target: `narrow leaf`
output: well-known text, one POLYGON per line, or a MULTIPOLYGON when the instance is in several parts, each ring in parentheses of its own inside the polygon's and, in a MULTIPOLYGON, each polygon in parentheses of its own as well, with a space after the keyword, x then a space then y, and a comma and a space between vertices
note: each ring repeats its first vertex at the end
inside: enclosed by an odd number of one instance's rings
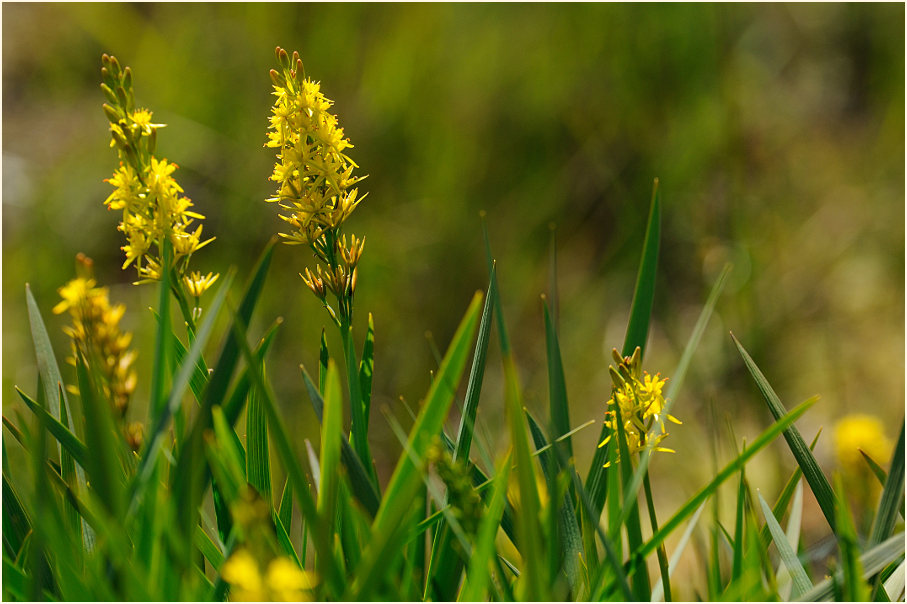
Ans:
POLYGON ((761 494, 757 493, 766 523, 770 531, 779 554, 793 581, 792 598, 798 598, 813 587, 806 572, 789 542, 786 535, 761 494))
MULTIPOLYGON (((797 429, 792 424, 784 433, 784 437, 817 500, 822 511, 833 532, 835 528, 834 494, 828 480, 819 466, 815 458, 797 429)), ((747 368, 754 379, 773 417, 777 420, 786 413, 786 409, 756 364, 737 339, 730 334, 741 355, 747 368)))
POLYGON ((881 497, 878 510, 875 516, 869 541, 869 545, 875 545, 890 536, 894 529, 897 520, 899 507, 903 505, 905 478, 905 427, 902 421, 900 434, 894 450, 887 479, 881 497))
MULTIPOLYGON (((556 328, 548 307, 547 301, 543 301, 543 309, 546 338, 546 350, 549 390, 549 408, 554 435, 562 435, 568 433, 570 428, 569 410, 565 378, 556 328)), ((572 459, 573 455, 572 441, 568 438, 554 445, 560 450, 558 458, 567 460, 572 459)))
POLYGON ((657 177, 653 185, 652 199, 635 289, 631 306, 630 316, 622 352, 623 356, 630 356, 637 346, 645 353, 651 313, 654 299, 654 291, 660 239, 661 212, 657 177))

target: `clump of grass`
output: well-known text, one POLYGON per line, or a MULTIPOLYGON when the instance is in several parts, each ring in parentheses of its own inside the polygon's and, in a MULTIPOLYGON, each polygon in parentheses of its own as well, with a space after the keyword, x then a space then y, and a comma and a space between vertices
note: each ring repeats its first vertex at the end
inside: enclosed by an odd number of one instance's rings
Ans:
POLYGON ((840 478, 833 487, 794 423, 816 402, 814 398, 787 409, 739 340, 733 342, 775 422, 723 464, 714 477, 667 519, 657 519, 648 470, 652 453, 671 449, 666 424, 729 270, 716 281, 670 380, 643 372, 654 296, 662 209, 656 180, 625 340, 611 367, 613 386, 597 449, 583 479, 574 462, 573 425, 556 321, 556 286, 543 302, 550 416, 540 421, 524 409, 516 355, 510 345, 488 235, 488 288, 473 295, 407 434, 392 417, 387 417, 403 449, 387 484, 380 484, 368 443, 376 334, 369 314, 361 353, 354 347, 354 297, 364 240, 341 232, 360 200, 349 143, 318 84, 305 77, 301 59, 278 48, 269 146, 277 149, 274 197, 291 229, 284 240, 307 247, 316 262, 300 274, 340 333, 343 350, 332 353, 322 335, 316 378, 303 368, 301 377, 321 427, 320 447, 303 453, 285 425, 269 378, 267 353, 280 325, 277 320, 262 334, 249 333, 276 243, 269 242, 236 298, 232 270, 222 279, 187 270, 190 256, 203 245, 189 202, 171 176, 175 165, 153 156, 158 127, 148 111, 134 108, 131 71, 105 55, 103 75, 112 140, 121 161, 107 205, 124 211, 126 265, 135 264, 141 279, 159 287, 148 418, 138 429, 123 424, 126 405, 135 388, 128 337, 118 330, 120 310, 87 274, 62 289, 62 310, 72 310, 73 371, 60 371, 38 303, 26 286, 26 301, 40 378, 31 393, 16 391, 35 419, 3 417, 3 597, 12 600, 656 600, 695 596, 702 599, 904 599, 904 429, 888 467, 863 453, 883 489, 865 535, 851 516, 840 478), (726 528, 713 513, 700 592, 670 580, 699 521, 722 483, 736 480, 735 525, 726 528), (500 346, 509 447, 494 456, 477 436, 476 421, 494 323, 500 346), (782 436, 799 465, 772 506, 745 476, 748 461, 782 436), (825 578, 814 573, 800 539, 804 481, 818 502, 839 553, 825 578), (451 436, 444 427, 466 374, 459 430, 451 436), (22 447, 30 466, 12 470, 6 448, 22 447), (683 528, 679 543, 669 557, 664 541, 683 528), (180 323, 168 311, 173 300, 182 312, 180 323), (222 314, 229 328, 215 335, 222 314), (272 483, 278 465, 286 481, 272 483), (237 425, 245 413, 246 441, 237 425), (302 517, 302 530, 293 531, 294 517, 302 517))

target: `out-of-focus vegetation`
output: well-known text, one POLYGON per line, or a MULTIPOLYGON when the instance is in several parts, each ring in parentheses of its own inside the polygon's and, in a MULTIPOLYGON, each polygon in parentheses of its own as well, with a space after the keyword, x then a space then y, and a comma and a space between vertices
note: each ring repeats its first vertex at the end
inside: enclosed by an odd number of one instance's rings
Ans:
MULTIPOLYGON (((28 281, 45 314, 58 355, 67 348, 61 318, 49 318, 59 288, 74 275, 73 259, 79 250, 94 258, 98 282, 111 285, 110 300, 128 305, 124 326, 135 331, 140 381, 150 373, 154 286, 132 287, 133 271, 123 271, 118 217, 103 210, 114 165, 98 82, 99 55, 113 52, 142 75, 137 102, 155 109, 155 120, 168 124, 158 140, 159 153, 180 166, 180 181, 217 240, 198 254, 206 269, 247 274, 262 247, 283 226, 263 200, 271 194, 272 153, 263 147, 270 103, 268 73, 275 45, 299 49, 308 71, 319 76, 355 148, 350 153, 369 177, 361 186, 370 193, 351 220, 354 231, 368 235, 357 293, 358 322, 371 310, 376 330, 375 410, 386 404, 400 420, 407 417, 398 397, 415 407, 436 365, 426 330, 443 348, 474 291, 488 284, 478 211, 485 209, 501 290, 528 407, 536 409, 547 393, 540 293, 548 289, 550 223, 556 224, 562 348, 574 423, 602 419, 609 393, 608 352, 623 340, 652 183, 659 176, 663 200, 662 246, 647 367, 670 374, 713 281, 727 260, 735 267, 675 409, 686 423, 672 431, 672 446, 683 454, 659 456, 653 473, 659 504, 673 510, 672 488, 681 502, 711 471, 706 427, 726 435, 725 416, 733 416, 737 436, 757 435, 769 420, 727 333, 733 329, 787 403, 823 395, 799 427, 807 439, 849 410, 880 416, 895 439, 904 404, 904 5, 407 5, 175 4, 3 4, 3 413, 16 405, 13 384, 34 387, 36 372, 26 324, 23 284, 28 281)), ((268 368, 290 423, 304 436, 316 435, 297 365, 314 366, 325 315, 296 274, 303 268, 302 249, 278 248, 257 317, 285 317, 268 368)), ((380 476, 386 479, 400 446, 377 413, 370 437, 380 476)), ((596 447, 597 426, 574 436, 578 467, 586 467, 596 447)), ((764 466, 766 487, 787 477, 794 462, 779 444, 776 463, 764 466)), ((492 402, 503 389, 491 364, 483 398, 492 402)), ((482 404, 486 426, 503 414, 502 404, 482 404)), ((819 439, 818 456, 832 459, 828 436, 819 439)))

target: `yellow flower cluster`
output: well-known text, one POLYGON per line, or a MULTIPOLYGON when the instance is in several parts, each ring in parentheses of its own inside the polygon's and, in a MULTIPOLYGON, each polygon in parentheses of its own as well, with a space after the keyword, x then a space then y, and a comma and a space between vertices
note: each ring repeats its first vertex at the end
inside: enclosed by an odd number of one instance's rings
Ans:
MULTIPOLYGON (((105 54, 102 58, 102 88, 109 102, 102 106, 110 124, 111 146, 117 149, 121 164, 108 181, 115 189, 105 201, 108 210, 122 210, 123 218, 118 228, 126 237, 124 269, 134 262, 140 278, 139 283, 160 280, 162 276, 163 252, 164 240, 170 240, 173 252, 173 264, 181 278, 187 272, 189 259, 194 252, 211 242, 213 238, 202 241, 202 226, 193 224, 197 220, 202 220, 204 216, 190 210, 193 205, 172 175, 178 165, 154 156, 158 129, 165 125, 153 123, 151 111, 136 108, 132 86, 132 74, 129 67, 122 69, 115 58, 105 54)), ((196 281, 210 286, 214 279, 196 281)))
POLYGON ((99 287, 92 277, 92 260, 80 253, 77 257, 77 277, 58 290, 63 300, 54 307, 53 312, 57 314, 69 311, 72 317, 72 326, 63 329, 72 340, 73 357, 69 360, 74 364, 76 356, 81 356, 89 367, 96 368, 102 378, 101 389, 121 419, 125 415, 131 396, 135 390, 137 378, 133 366, 136 355, 135 351, 129 349, 132 334, 120 330, 119 323, 125 311, 124 305, 110 306, 107 288, 99 287))
POLYGON ((312 601, 311 590, 316 586, 312 574, 301 569, 287 557, 276 557, 268 565, 263 574, 259 563, 247 549, 240 549, 232 554, 222 567, 222 578, 231 585, 230 598, 235 601, 312 601))
POLYGON ((354 177, 351 172, 358 167, 343 151, 353 146, 343 135, 343 129, 339 127, 337 117, 328 111, 333 102, 321 93, 319 83, 306 78, 301 59, 296 51, 291 58, 283 48, 277 47, 276 52, 281 71, 270 70, 276 99, 271 112, 267 146, 279 149, 278 158, 270 179, 280 184, 276 194, 266 201, 276 202, 289 213, 280 216, 294 228, 293 232, 280 234, 290 243, 310 244, 319 239, 326 230, 336 230, 349 216, 361 200, 357 189, 352 187, 365 177, 354 177))
POLYGON ((664 419, 678 424, 682 423, 672 416, 664 413, 665 401, 662 389, 668 378, 661 378, 659 374, 653 376, 641 370, 641 351, 638 346, 632 356, 622 358, 615 348, 612 354, 619 367, 609 367, 613 385, 612 396, 607 405, 617 409, 607 411, 605 423, 609 425, 611 432, 598 446, 603 447, 618 432, 618 409, 630 455, 640 452, 651 442, 655 451, 673 452, 673 450, 657 445, 667 436, 664 419))

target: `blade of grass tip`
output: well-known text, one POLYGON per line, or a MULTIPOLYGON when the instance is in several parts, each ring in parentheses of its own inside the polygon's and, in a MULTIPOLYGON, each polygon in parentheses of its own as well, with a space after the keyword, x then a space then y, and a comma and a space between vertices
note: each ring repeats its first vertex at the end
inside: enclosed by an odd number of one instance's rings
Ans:
POLYGON ((669 535, 674 531, 679 524, 716 491, 722 483, 737 472, 757 453, 770 443, 817 401, 817 397, 813 397, 798 405, 769 427, 755 439, 751 445, 729 463, 704 487, 684 504, 644 545, 636 554, 637 559, 643 560, 669 535))
POLYGON ((653 302, 660 237, 661 216, 660 201, 658 186, 659 182, 657 177, 654 182, 650 209, 637 279, 631 306, 631 310, 622 353, 625 357, 631 355, 638 345, 643 355, 645 351, 653 302))
MULTIPOLYGON (((565 378, 555 322, 552 318, 547 302, 543 296, 543 310, 546 338, 546 349, 549 389, 549 409, 554 434, 564 435, 570 431, 569 409, 565 378)), ((561 451, 556 457, 569 460, 573 458, 573 449, 571 440, 568 438, 555 445, 561 451)))
POLYGON ((880 484, 883 488, 887 480, 887 472, 870 456, 864 450, 857 448, 869 468, 880 484))
MULTIPOLYGON (((349 442, 344 437, 341 441, 341 461, 346 469, 354 497, 360 502, 373 519, 377 513, 381 497, 375 486, 371 481, 360 459, 353 450, 349 442)), ((324 401, 315 387, 305 368, 300 366, 308 394, 318 421, 323 422, 324 401)))
POLYGON ((490 339, 491 319, 491 313, 497 302, 497 291, 495 274, 496 268, 492 265, 490 281, 479 326, 479 333, 474 352, 472 364, 468 380, 464 406, 459 427, 456 444, 452 457, 453 461, 468 461, 472 442, 476 415, 485 371, 488 345, 490 339))
POLYGON ((374 368, 374 323, 372 314, 369 312, 366 336, 363 348, 362 359, 359 366, 359 377, 364 413, 366 420, 370 417, 370 406, 373 374, 374 368))
POLYGON ((334 534, 335 509, 339 487, 340 442, 342 438, 343 422, 343 399, 340 387, 340 381, 336 365, 332 360, 329 362, 325 388, 325 406, 324 421, 321 432, 320 475, 317 503, 317 509, 320 517, 329 523, 328 530, 329 534, 334 534))
POLYGON ((887 479, 885 483, 877 512, 874 519, 868 545, 874 545, 881 542, 892 534, 898 517, 899 506, 903 505, 905 480, 905 433, 904 422, 902 422, 900 434, 894 450, 887 479))
POLYGON ((464 586, 459 597, 460 601, 468 602, 483 601, 487 593, 487 587, 490 577, 489 566, 496 555, 494 545, 506 501, 506 493, 512 462, 512 449, 507 454, 497 469, 491 488, 491 500, 488 508, 482 517, 476 539, 476 544, 470 557, 464 586))
POLYGON ((419 459, 423 459, 431 442, 441 429, 464 369, 469 348, 477 323, 482 294, 477 292, 472 301, 452 340, 436 378, 433 382, 422 408, 411 431, 407 445, 399 459, 383 497, 372 527, 372 533, 349 593, 357 599, 368 596, 382 572, 382 565, 389 553, 388 548, 392 543, 404 517, 409 512, 409 504, 423 482, 418 468, 410 456, 410 452, 419 459))
POLYGON ((791 598, 798 598, 813 587, 805 570, 788 540, 786 535, 761 494, 757 491, 758 499, 767 525, 771 533, 773 540, 784 565, 793 580, 793 588, 791 594, 791 598))
MULTIPOLYGON (((60 400, 58 399, 59 385, 64 383, 53 351, 48 333, 39 309, 28 284, 26 284, 26 301, 32 338, 35 350, 39 374, 44 390, 44 395, 48 405, 51 416, 60 420, 60 400)), ((66 424, 70 431, 74 431, 71 420, 66 424)), ((66 400, 66 394, 64 390, 62 399, 66 400)))
POLYGON ((498 334, 502 355, 506 355, 510 353, 511 348, 504 321, 503 310, 498 288, 496 272, 496 263, 492 255, 486 221, 486 214, 483 209, 480 214, 482 229, 486 252, 486 257, 490 280, 491 280, 497 293, 494 306, 498 327, 498 334))
MULTIPOLYGON (((669 382, 665 395, 666 404, 661 414, 666 416, 671 413, 692 358, 699 344, 723 289, 732 266, 727 263, 716 281, 699 316, 681 356, 676 369, 669 382)), ((647 472, 656 439, 649 437, 647 446, 641 454, 634 475, 626 489, 624 497, 624 510, 628 510, 632 499, 636 499, 640 487, 647 472)))
MULTIPOLYGON (((836 532, 834 504, 834 495, 831 486, 805 442, 797 428, 791 425, 783 434, 815 497, 832 531, 836 532)), ((765 377, 753 360, 733 334, 730 334, 748 370, 756 383, 766 402, 770 412, 776 420, 786 413, 785 408, 765 377)))
MULTIPOLYGON (((670 559, 668 566, 668 577, 672 576, 674 571, 680 562, 681 557, 687 546, 694 530, 702 513, 707 503, 703 502, 693 515, 679 541, 675 550, 670 559)), ((651 600, 653 602, 661 602, 664 598, 664 585, 660 582, 655 584, 651 600)))
MULTIPOLYGON (((269 382, 263 380, 259 372, 252 370, 249 374, 255 387, 261 390, 263 407, 267 414, 271 439, 293 486, 293 491, 312 536, 318 555, 321 573, 329 586, 329 593, 335 597, 343 592, 345 581, 338 568, 337 562, 334 556, 330 537, 323 522, 317 511, 316 503, 310 491, 303 471, 293 451, 286 428, 277 410, 276 400, 269 382)), ((244 322, 237 320, 237 312, 231 312, 234 318, 232 323, 234 331, 233 341, 248 366, 255 366, 255 357, 246 340, 244 322)))

